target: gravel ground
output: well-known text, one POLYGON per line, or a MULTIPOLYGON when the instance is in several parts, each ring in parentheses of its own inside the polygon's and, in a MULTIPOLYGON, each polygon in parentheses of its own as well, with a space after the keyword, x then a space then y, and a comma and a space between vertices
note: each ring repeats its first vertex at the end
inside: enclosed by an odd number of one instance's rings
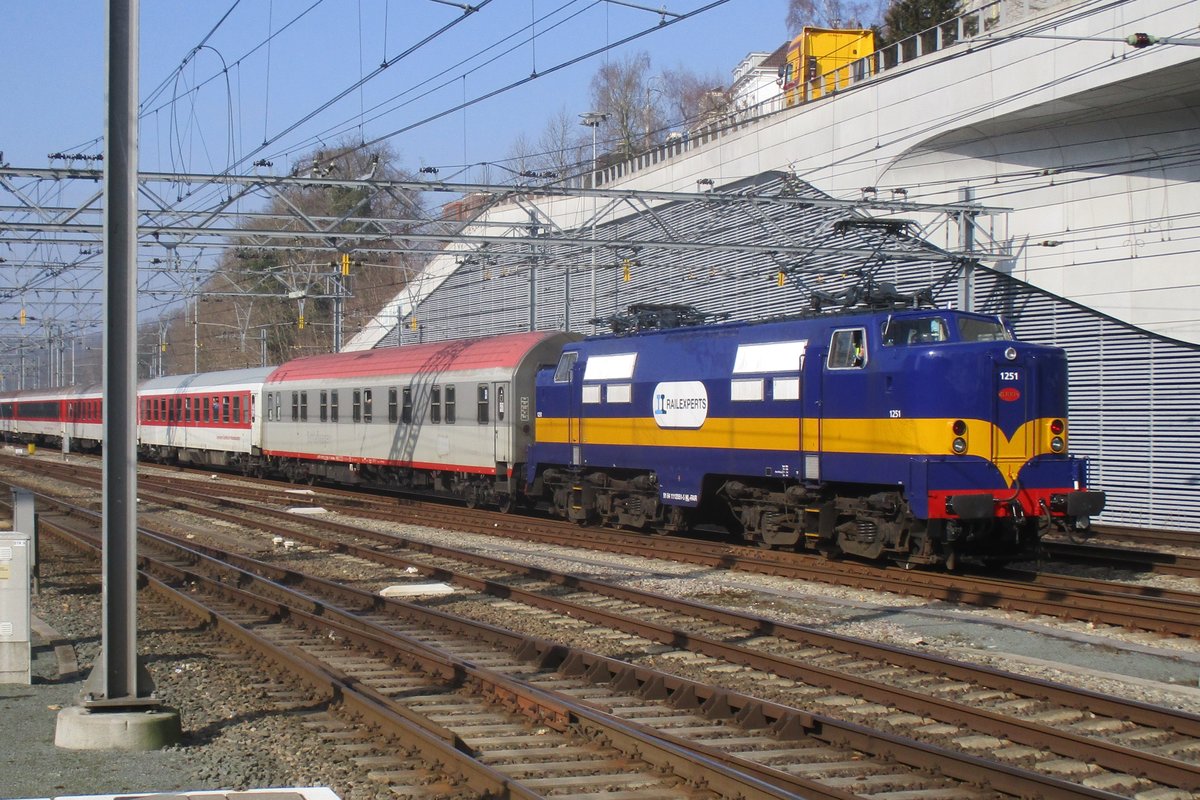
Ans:
MULTIPOLYGON (((131 753, 62 750, 53 745, 57 711, 78 702, 82 679, 59 680, 53 646, 35 641, 34 684, 0 686, 0 798, 17 798, 110 793, 236 790, 276 787, 328 786, 345 800, 394 800, 359 768, 302 725, 303 714, 274 711, 262 673, 229 656, 218 640, 179 621, 150 613, 143 607, 139 612, 138 646, 164 705, 179 711, 185 735, 181 744, 160 751, 131 753)), ((34 613, 74 645, 82 675, 86 676, 99 650, 100 595, 96 589, 83 586, 78 573, 59 573, 48 560, 43 567, 42 593, 34 600, 34 613)))
MULTIPOLYGON (((77 701, 81 680, 59 680, 51 646, 36 647, 34 686, 0 686, 0 735, 4 742, 0 759, 0 799, 62 795, 323 785, 350 800, 383 800, 392 798, 332 747, 300 724, 300 716, 274 711, 261 671, 221 655, 220 644, 208 635, 143 611, 139 645, 165 705, 180 710, 185 736, 180 746, 153 753, 113 753, 59 750, 52 745, 56 711, 77 701)), ((878 640, 1153 703, 1192 710, 1200 706, 1200 642, 995 610, 961 607, 866 590, 841 588, 601 553, 590 553, 427 528, 382 526, 398 534, 437 543, 474 549, 492 556, 561 569, 674 595, 751 611, 762 616, 878 640)), ((83 674, 87 674, 99 648, 99 593, 82 585, 81 564, 56 572, 48 561, 34 612, 74 645, 83 674)), ((1197 581, 1150 576, 1120 576, 1135 581, 1197 591, 1197 581)), ((352 524, 370 526, 370 521, 342 518, 352 524)))

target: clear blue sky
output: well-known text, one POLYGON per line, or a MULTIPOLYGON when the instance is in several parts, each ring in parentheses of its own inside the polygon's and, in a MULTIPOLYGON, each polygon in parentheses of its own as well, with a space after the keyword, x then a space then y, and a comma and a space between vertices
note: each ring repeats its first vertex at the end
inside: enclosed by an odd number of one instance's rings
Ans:
MULTIPOLYGON (((545 75, 555 66, 659 23, 659 15, 627 5, 654 7, 684 15, 708 5, 710 0, 630 0, 629 4, 596 0, 494 0, 323 110, 325 104, 464 13, 440 0, 142 0, 140 20, 141 97, 146 110, 141 129, 141 168, 145 171, 216 172, 242 159, 271 158, 276 173, 321 142, 388 136, 404 168, 437 165, 453 173, 453 166, 504 159, 519 132, 535 140, 549 118, 563 108, 573 115, 588 110, 588 83, 605 56, 599 55, 545 75), (421 122, 458 104, 530 76, 536 70, 542 77, 435 121, 421 122), (530 45, 526 29, 535 18, 538 37, 530 45), (206 45, 175 72, 201 42, 206 45)), ((0 150, 13 166, 42 167, 50 152, 100 152, 103 131, 105 3, 95 0, 10 0, 5 4, 4 47, 0 49, 0 150)), ((645 50, 656 68, 685 66, 702 74, 716 73, 728 80, 734 67, 750 51, 770 51, 785 40, 786 0, 732 0, 609 52, 610 59, 645 50)), ((237 172, 252 172, 248 162, 237 172)))

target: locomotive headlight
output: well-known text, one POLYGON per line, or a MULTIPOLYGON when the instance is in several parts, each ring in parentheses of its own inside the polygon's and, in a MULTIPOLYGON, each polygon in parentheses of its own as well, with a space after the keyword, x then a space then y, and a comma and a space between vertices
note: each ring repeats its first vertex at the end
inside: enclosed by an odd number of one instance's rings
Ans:
POLYGON ((1051 439, 1050 446, 1051 450, 1055 453, 1061 453, 1065 448, 1065 442, 1063 438, 1059 436, 1056 436, 1051 439))
POLYGON ((1017 351, 1011 346, 1006 348, 1004 352, 1004 356, 1007 360, 1012 361, 1016 360, 1017 355, 1017 351))
POLYGON ((965 453, 967 449, 967 444, 965 439, 961 437, 956 437, 952 443, 953 452, 958 455, 961 455, 965 453))

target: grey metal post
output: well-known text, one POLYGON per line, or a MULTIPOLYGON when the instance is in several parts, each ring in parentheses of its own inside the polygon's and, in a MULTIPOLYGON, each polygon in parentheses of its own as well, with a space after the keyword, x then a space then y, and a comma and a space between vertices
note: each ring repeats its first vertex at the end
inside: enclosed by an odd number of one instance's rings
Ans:
POLYGON ((333 332, 333 350, 336 354, 341 352, 343 345, 343 308, 344 286, 341 273, 335 269, 333 280, 334 287, 333 332))
POLYGON ((104 441, 103 488, 103 565, 102 656, 87 681, 91 701, 110 706, 130 705, 144 687, 148 702, 151 686, 139 687, 136 645, 136 577, 137 475, 136 452, 137 279, 136 248, 137 220, 138 0, 108 0, 107 59, 108 102, 106 123, 104 200, 105 324, 103 432, 104 441))
MULTIPOLYGON (((595 246, 597 217, 597 196, 594 192, 597 188, 598 172, 597 147, 597 130, 600 124, 608 118, 608 114, 600 112, 587 112, 581 115, 582 124, 592 129, 592 164, 591 169, 592 209, 591 240, 592 238, 591 255, 591 319, 595 319, 597 315, 597 292, 596 251, 595 246)), ((596 327, 593 322, 593 333, 596 327)))
MULTIPOLYGON (((966 311, 974 311, 974 260, 969 257, 963 263, 962 271, 960 275, 958 291, 958 309, 966 311)), ((974 213, 964 210, 957 213, 959 232, 959 240, 960 251, 966 254, 972 253, 974 248, 974 213)), ((974 201, 974 191, 972 187, 960 187, 960 199, 964 204, 974 201)))
POLYGON ((13 486, 11 490, 12 494, 13 512, 13 530, 30 536, 30 549, 29 553, 34 594, 40 593, 40 565, 37 530, 35 498, 33 492, 26 488, 13 486))
MULTIPOLYGON (((537 330, 536 321, 537 299, 537 268, 538 254, 536 242, 530 242, 529 297, 529 331, 537 330)), ((536 237, 539 232, 535 211, 528 212, 530 222, 529 229, 530 238, 536 237)))

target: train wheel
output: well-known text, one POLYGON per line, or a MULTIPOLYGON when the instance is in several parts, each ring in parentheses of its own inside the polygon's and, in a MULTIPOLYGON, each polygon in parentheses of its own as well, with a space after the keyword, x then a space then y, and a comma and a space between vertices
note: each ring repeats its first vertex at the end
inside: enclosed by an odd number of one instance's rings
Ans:
POLYGON ((503 493, 498 495, 497 500, 497 506, 500 512, 506 514, 513 512, 515 505, 515 501, 512 495, 508 493, 503 493))

